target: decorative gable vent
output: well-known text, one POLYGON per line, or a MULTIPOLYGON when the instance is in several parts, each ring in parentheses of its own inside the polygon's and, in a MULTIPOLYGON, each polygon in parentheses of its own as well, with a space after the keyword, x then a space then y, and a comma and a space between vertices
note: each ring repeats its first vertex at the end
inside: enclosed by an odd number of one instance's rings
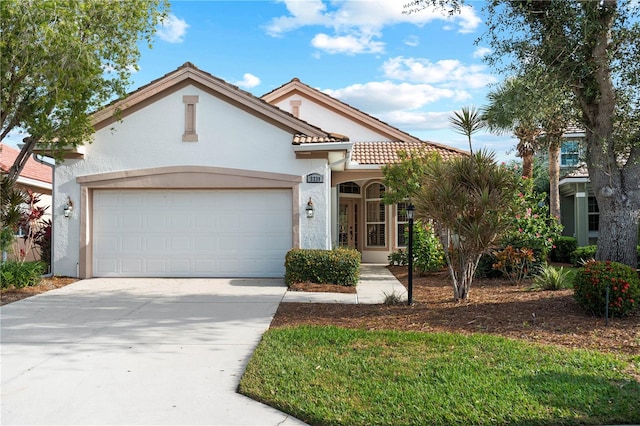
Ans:
POLYGON ((184 95, 183 98, 183 102, 185 106, 185 124, 184 133, 182 137, 182 141, 189 142, 194 142, 198 141, 198 136, 196 130, 196 106, 198 102, 198 95, 184 95))

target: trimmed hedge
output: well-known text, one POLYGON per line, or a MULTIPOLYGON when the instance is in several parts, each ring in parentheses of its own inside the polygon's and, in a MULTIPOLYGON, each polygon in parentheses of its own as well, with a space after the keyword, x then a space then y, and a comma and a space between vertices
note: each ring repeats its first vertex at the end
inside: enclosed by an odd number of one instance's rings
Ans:
POLYGON ((573 237, 567 236, 559 236, 554 242, 554 246, 550 253, 550 259, 555 262, 571 263, 571 256, 573 252, 577 249, 577 239, 573 237))
POLYGON ((285 259, 285 282, 289 287, 293 284, 303 282, 307 282, 327 284, 335 284, 345 286, 356 286, 359 280, 359 272, 361 260, 361 256, 359 252, 353 249, 340 248, 332 250, 302 249, 293 249, 288 252, 285 259))
MULTIPOLYGON (((597 249, 597 245, 590 245, 576 248, 571 254, 570 258, 570 262, 576 266, 580 266, 582 263, 587 261, 591 259, 595 259, 597 249)), ((637 268, 640 268, 640 244, 637 249, 637 268)))
POLYGON ((575 249, 571 254, 570 258, 570 262, 576 266, 580 266, 582 262, 585 262, 595 258, 595 256, 597 249, 597 245, 590 245, 586 246, 582 246, 575 249))

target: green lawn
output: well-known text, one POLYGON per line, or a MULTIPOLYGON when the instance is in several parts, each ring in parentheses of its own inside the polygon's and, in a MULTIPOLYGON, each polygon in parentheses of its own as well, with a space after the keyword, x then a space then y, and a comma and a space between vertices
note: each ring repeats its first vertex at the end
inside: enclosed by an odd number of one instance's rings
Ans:
MULTIPOLYGON (((516 341, 488 335, 461 336, 456 334, 364 331, 325 327, 304 326, 268 330, 248 366, 239 387, 240 392, 290 414, 312 425, 466 425, 479 424, 540 425, 640 423, 640 383, 628 375, 629 363, 611 355, 579 350, 568 350, 516 341)), ((640 365, 640 356, 631 362, 640 365)))

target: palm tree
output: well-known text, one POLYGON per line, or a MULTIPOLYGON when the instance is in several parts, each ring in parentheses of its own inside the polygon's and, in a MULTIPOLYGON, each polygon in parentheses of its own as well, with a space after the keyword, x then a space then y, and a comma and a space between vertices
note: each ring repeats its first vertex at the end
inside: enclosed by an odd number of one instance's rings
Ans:
POLYGON ((453 128, 456 132, 467 136, 470 150, 470 153, 473 154, 471 137, 472 135, 486 126, 486 122, 484 121, 480 112, 475 106, 465 106, 459 111, 453 111, 454 116, 448 118, 453 128))
POLYGON ((523 176, 533 178, 533 158, 538 145, 537 139, 541 132, 540 128, 537 123, 535 108, 531 108, 530 98, 531 94, 524 78, 514 78, 505 81, 501 86, 488 94, 489 105, 484 108, 482 118, 486 121, 488 129, 492 132, 498 134, 512 133, 518 138, 517 155, 523 159, 523 176))

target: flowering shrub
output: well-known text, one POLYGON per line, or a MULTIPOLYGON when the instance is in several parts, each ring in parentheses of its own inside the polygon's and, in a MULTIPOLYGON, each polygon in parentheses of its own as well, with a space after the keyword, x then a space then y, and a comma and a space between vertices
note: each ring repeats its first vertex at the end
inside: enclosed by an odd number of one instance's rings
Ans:
POLYGON ((516 248, 509 245, 505 249, 498 251, 494 251, 493 253, 496 258, 497 262, 493 264, 493 268, 501 271, 509 280, 512 284, 517 285, 521 283, 528 275, 535 260, 534 251, 526 247, 516 248))
POLYGON ((505 247, 510 245, 515 248, 528 248, 532 250, 535 258, 535 265, 539 266, 545 262, 548 255, 554 246, 554 242, 560 235, 562 227, 555 218, 549 217, 549 209, 545 202, 546 193, 538 194, 533 191, 533 180, 523 177, 520 181, 520 191, 514 195, 518 213, 514 216, 512 228, 501 237, 501 245, 505 247))
POLYGON ((592 260, 586 262, 576 275, 574 283, 574 297, 580 306, 597 315, 604 315, 606 304, 606 288, 609 287, 609 315, 622 317, 627 315, 639 306, 640 300, 640 279, 636 271, 627 265, 608 261, 604 262, 592 260))

